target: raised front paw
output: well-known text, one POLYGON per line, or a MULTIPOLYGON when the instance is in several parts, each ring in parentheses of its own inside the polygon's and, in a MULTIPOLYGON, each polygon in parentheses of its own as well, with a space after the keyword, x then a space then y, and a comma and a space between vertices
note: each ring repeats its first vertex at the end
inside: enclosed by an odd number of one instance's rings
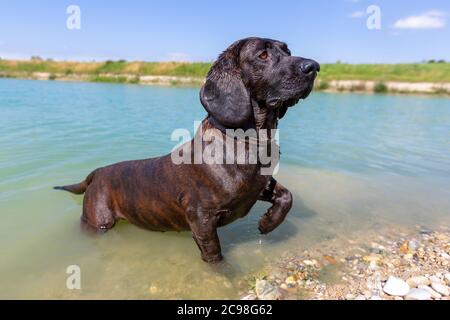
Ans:
POLYGON ((271 217, 271 213, 270 210, 260 219, 259 223, 258 228, 261 234, 267 234, 273 231, 278 225, 276 222, 275 224, 271 217))

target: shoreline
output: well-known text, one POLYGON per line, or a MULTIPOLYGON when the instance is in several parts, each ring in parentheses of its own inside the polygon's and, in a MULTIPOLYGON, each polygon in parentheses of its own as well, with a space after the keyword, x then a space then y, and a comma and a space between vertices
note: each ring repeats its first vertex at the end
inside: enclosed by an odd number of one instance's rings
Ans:
POLYGON ((290 300, 295 299, 330 300, 450 300, 450 228, 444 227, 434 230, 421 226, 417 226, 415 231, 404 231, 394 228, 356 234, 352 239, 338 239, 302 252, 286 252, 278 261, 249 277, 249 291, 240 297, 244 300, 290 300))
MULTIPOLYGON (((102 83, 134 84, 139 85, 174 86, 189 86, 200 87, 204 82, 204 77, 186 76, 146 75, 140 76, 129 74, 117 74, 107 73, 94 75, 84 74, 56 74, 45 72, 0 72, 0 78, 6 78, 47 81, 87 82, 102 83)), ((327 81, 319 78, 315 85, 315 90, 323 92, 334 93, 345 92, 373 94, 390 94, 413 95, 417 94, 426 95, 450 96, 450 82, 405 82, 395 81, 379 82, 372 80, 335 80, 327 81)))

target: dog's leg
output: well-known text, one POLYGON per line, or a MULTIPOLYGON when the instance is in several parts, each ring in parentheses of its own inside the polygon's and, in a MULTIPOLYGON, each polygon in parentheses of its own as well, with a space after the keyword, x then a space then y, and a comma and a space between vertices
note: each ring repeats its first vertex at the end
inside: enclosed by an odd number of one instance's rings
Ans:
POLYGON ((269 202, 273 204, 264 215, 259 222, 259 229, 262 234, 266 234, 272 231, 280 225, 284 220, 287 214, 290 210, 292 206, 293 201, 291 192, 275 180, 276 179, 271 178, 263 192, 261 194, 259 200, 265 201, 269 202))
POLYGON ((187 214, 188 220, 193 236, 193 237, 201 252, 201 256, 204 261, 208 263, 218 263, 223 259, 219 238, 217 232, 217 223, 218 217, 212 212, 205 212, 202 210, 198 210, 187 214))
POLYGON ((81 219, 81 226, 83 230, 93 233, 105 233, 114 227, 116 223, 115 215, 114 214, 109 207, 107 197, 100 193, 98 193, 98 190, 94 188, 95 189, 89 189, 85 194, 83 205, 83 213, 81 219))

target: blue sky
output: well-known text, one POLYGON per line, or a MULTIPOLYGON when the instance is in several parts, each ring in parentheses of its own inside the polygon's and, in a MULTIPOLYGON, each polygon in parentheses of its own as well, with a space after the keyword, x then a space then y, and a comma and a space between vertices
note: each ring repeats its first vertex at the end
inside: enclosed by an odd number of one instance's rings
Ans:
POLYGON ((234 40, 249 36, 269 37, 286 41, 294 54, 313 58, 321 62, 334 62, 338 60, 354 63, 405 62, 419 62, 425 59, 450 59, 450 0, 413 1, 409 0, 263 0, 191 1, 169 0, 115 0, 41 0, 37 1, 21 0, 0 0, 0 58, 27 58, 34 55, 50 58, 76 60, 94 60, 117 59, 159 61, 166 60, 211 61, 234 40), (69 30, 66 26, 66 8, 73 3, 81 8, 81 30, 69 30), (381 8, 381 30, 369 30, 366 26, 366 8, 373 3, 381 8))

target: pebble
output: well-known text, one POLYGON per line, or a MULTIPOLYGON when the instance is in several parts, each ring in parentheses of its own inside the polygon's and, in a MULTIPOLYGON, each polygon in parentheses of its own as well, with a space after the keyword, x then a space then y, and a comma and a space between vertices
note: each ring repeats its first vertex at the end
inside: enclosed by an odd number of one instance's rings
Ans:
POLYGON ((387 281, 383 289, 384 292, 392 296, 403 296, 407 295, 410 290, 410 286, 404 281, 402 279, 391 276, 390 276, 387 281))
POLYGON ((323 256, 324 260, 325 260, 329 263, 333 265, 337 264, 337 262, 335 258, 329 255, 325 255, 323 256))
POLYGON ((403 242, 399 249, 401 253, 405 254, 409 252, 408 241, 404 241, 406 242, 403 242))
POLYGON ((413 259, 413 254, 409 253, 404 255, 404 259, 409 261, 413 259))
POLYGON ((288 285, 296 285, 297 283, 296 279, 292 276, 288 276, 290 277, 286 278, 285 283, 288 285))
POLYGON ((256 300, 257 298, 257 296, 255 294, 251 293, 241 298, 241 300, 256 300))
POLYGON ((433 231, 427 228, 423 227, 422 227, 419 232, 420 234, 425 235, 430 235, 434 232, 433 231))
POLYGON ((442 282, 441 280, 438 276, 434 275, 432 276, 429 277, 429 278, 431 282, 441 283, 442 282))
POLYGON ((276 300, 281 299, 281 292, 276 287, 271 284, 266 280, 257 280, 256 283, 255 289, 257 297, 261 300, 276 300))
POLYGON ((406 281, 410 287, 415 288, 416 288, 420 285, 428 285, 431 283, 429 279, 424 276, 415 276, 417 277, 412 277, 406 280, 406 281))
POLYGON ((258 291, 255 295, 253 290, 247 293, 253 293, 256 298, 267 299, 274 299, 293 298, 294 294, 306 289, 314 292, 313 299, 381 300, 411 300, 450 299, 450 262, 448 249, 450 244, 450 232, 445 233, 423 231, 422 234, 409 235, 400 233, 396 230, 387 238, 376 242, 366 241, 364 245, 367 250, 360 250, 361 246, 345 249, 336 249, 335 245, 321 249, 314 253, 307 253, 288 260, 289 265, 283 266, 287 273, 281 273, 274 278, 266 278, 267 284, 262 285, 258 282, 258 291), (339 270, 331 270, 336 277, 338 284, 329 284, 325 285, 319 275, 322 267, 339 263, 339 270), (292 265, 289 261, 295 261, 292 265))
POLYGON ((303 263, 308 266, 315 266, 317 263, 317 261, 315 260, 304 260, 303 263))
POLYGON ((408 300, 430 300, 431 298, 431 293, 426 290, 422 289, 412 288, 406 296, 405 299, 408 300))
POLYGON ((444 276, 445 279, 448 285, 449 284, 450 286, 450 273, 446 273, 444 276))
POLYGON ((419 285, 418 287, 419 289, 423 289, 429 292, 431 295, 433 299, 440 299, 442 296, 438 293, 428 286, 424 285, 419 285))
POLYGON ((449 288, 443 284, 438 282, 433 282, 431 285, 432 289, 433 289, 440 294, 444 296, 448 296, 450 295, 449 288))
POLYGON ((380 259, 380 257, 379 256, 371 255, 369 256, 364 256, 363 259, 365 262, 371 263, 373 262, 377 263, 380 259))
POLYGON ((150 286, 148 290, 150 292, 148 293, 155 294, 158 292, 158 287, 156 286, 150 286))

